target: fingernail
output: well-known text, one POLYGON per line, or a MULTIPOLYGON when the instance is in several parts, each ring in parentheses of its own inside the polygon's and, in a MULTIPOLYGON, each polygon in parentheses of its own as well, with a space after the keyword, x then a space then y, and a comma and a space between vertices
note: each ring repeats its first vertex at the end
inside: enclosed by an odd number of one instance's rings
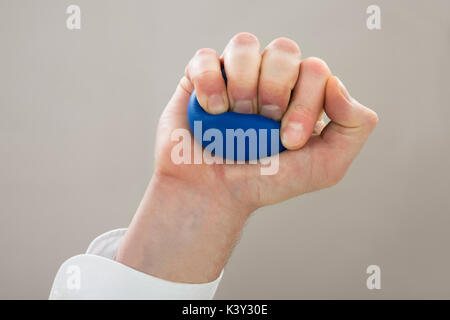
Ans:
POLYGON ((337 79, 339 84, 340 90, 341 93, 348 102, 352 102, 353 100, 345 86, 342 82, 337 76, 336 79, 337 79))
POLYGON ((280 108, 276 105, 263 105, 261 108, 260 114, 266 117, 276 120, 280 120, 282 115, 281 108, 280 108))
POLYGON ((208 100, 208 111, 212 113, 216 114, 224 112, 226 108, 224 100, 222 96, 223 95, 215 94, 213 95, 211 95, 208 100))
POLYGON ((303 124, 299 122, 289 122, 287 126, 284 129, 282 133, 281 138, 282 142, 285 147, 294 147, 299 144, 299 140, 300 141, 303 134, 303 124))
POLYGON ((253 110, 252 105, 252 101, 248 100, 237 100, 235 104, 233 110, 234 112, 239 113, 245 113, 247 114, 252 113, 253 110))

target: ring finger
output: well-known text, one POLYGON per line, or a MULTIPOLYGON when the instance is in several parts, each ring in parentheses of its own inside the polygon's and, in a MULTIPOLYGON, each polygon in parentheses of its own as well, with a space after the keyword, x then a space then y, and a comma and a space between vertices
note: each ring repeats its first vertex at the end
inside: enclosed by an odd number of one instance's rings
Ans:
POLYGON ((260 46, 259 42, 254 35, 247 33, 240 33, 233 37, 225 49, 223 55, 223 61, 227 78, 227 89, 231 110, 240 113, 255 113, 257 109, 257 89, 260 65, 261 61, 260 46))

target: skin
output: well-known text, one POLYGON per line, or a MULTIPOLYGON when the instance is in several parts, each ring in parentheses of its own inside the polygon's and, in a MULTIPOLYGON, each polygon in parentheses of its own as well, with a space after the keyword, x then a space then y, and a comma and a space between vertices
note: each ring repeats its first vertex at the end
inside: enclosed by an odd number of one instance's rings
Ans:
POLYGON ((160 278, 176 282, 201 283, 215 280, 225 265, 249 215, 260 207, 277 203, 302 194, 332 186, 339 182, 377 124, 378 118, 375 112, 356 101, 345 88, 337 77, 333 76, 326 63, 318 58, 309 58, 302 60, 299 46, 292 40, 285 38, 274 39, 261 54, 259 40, 250 33, 239 33, 231 39, 221 56, 211 48, 198 50, 187 66, 185 72, 160 119, 157 134, 155 171, 140 205, 118 250, 116 260, 135 269, 160 278), (278 174, 273 175, 261 175, 259 165, 239 164, 174 164, 171 160, 171 150, 177 142, 170 139, 172 131, 178 128, 189 128, 186 114, 189 96, 195 87, 199 103, 208 113, 217 114, 230 110, 241 113, 258 113, 282 122, 281 137, 283 144, 288 150, 280 154, 278 174), (225 68, 228 81, 227 87, 221 74, 221 65, 225 68), (321 119, 324 111, 331 120, 326 126, 321 119))

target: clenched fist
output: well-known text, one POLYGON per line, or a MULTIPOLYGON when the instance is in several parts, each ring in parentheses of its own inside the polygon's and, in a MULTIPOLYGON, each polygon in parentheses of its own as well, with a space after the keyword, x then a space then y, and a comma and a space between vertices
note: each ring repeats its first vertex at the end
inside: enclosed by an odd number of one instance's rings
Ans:
MULTIPOLYGON (((216 278, 227 261, 232 248, 249 214, 259 207, 279 202, 304 193, 332 186, 340 180, 378 122, 376 113, 353 99, 339 79, 333 75, 325 62, 317 58, 309 58, 302 60, 300 48, 294 41, 284 38, 275 39, 262 52, 257 38, 250 33, 240 33, 232 38, 221 55, 212 49, 199 49, 186 67, 185 74, 161 116, 157 135, 155 172, 145 196, 120 247, 117 260, 139 270, 173 281, 192 282, 207 282, 216 278), (171 153, 176 142, 171 139, 172 131, 182 128, 188 129, 187 106, 190 95, 195 88, 200 105, 207 113, 218 114, 229 111, 240 113, 257 113, 281 122, 280 134, 283 145, 288 149, 279 155, 279 171, 273 175, 261 175, 260 164, 175 164, 171 159, 171 153), (331 120, 327 125, 321 120, 324 111, 331 120), (226 85, 221 72, 223 67, 227 77, 226 85)), ((191 139, 190 144, 199 143, 191 139)))

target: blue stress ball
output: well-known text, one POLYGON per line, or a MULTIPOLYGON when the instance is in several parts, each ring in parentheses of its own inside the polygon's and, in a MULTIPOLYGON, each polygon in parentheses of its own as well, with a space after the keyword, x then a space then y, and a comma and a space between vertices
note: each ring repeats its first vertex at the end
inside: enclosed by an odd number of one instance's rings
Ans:
POLYGON ((190 128, 196 140, 200 142, 204 148, 208 150, 213 154, 221 157, 240 161, 255 160, 276 154, 286 149, 282 145, 280 138, 280 122, 271 119, 257 114, 241 114, 233 112, 227 112, 217 115, 210 114, 204 111, 198 101, 194 90, 190 97, 187 110, 187 114, 190 128))

